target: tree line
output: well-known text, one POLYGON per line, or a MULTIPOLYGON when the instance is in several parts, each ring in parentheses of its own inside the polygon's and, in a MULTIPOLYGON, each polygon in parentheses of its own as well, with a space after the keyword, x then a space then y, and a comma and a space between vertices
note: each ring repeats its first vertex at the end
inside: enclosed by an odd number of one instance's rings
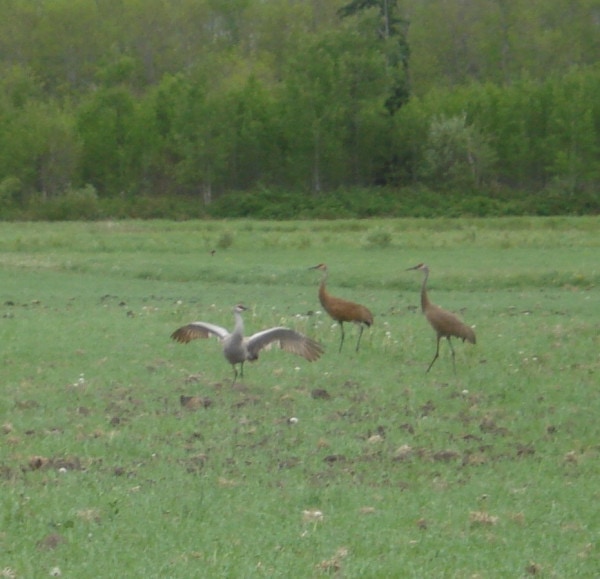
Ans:
POLYGON ((133 198, 197 199, 204 208, 214 203, 227 215, 225 199, 237 200, 252 213, 257 201, 273 202, 273 191, 285 192, 290 204, 321 206, 333 192, 354 191, 375 202, 382 193, 401 213, 430 199, 472 198, 472 210, 486 213, 490 200, 530 199, 526 211, 597 212, 600 206, 600 6, 585 0, 466 0, 459 2, 408 0, 229 0, 5 0, 0 6, 0 209, 6 215, 59 200, 109 200, 114 206, 133 198))

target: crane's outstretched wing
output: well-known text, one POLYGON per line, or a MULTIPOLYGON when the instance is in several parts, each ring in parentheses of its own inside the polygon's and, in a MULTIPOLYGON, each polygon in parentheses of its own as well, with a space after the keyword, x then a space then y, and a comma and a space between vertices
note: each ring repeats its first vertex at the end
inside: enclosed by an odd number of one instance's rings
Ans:
POLYGON ((222 340, 229 336, 230 332, 225 328, 205 322, 199 321, 197 322, 193 322, 179 328, 171 334, 171 338, 176 341, 183 343, 187 343, 194 339, 203 338, 207 338, 213 335, 222 340))
POLYGON ((275 343, 279 343, 280 348, 286 351, 303 357, 307 360, 312 362, 318 359, 324 351, 322 346, 317 342, 294 330, 283 327, 274 327, 254 334, 246 339, 246 344, 248 351, 253 357, 258 356, 259 351, 275 343))

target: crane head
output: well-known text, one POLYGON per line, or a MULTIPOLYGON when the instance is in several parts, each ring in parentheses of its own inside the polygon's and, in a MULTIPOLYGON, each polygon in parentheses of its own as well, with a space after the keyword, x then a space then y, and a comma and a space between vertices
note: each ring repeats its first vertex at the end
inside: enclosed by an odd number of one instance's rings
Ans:
POLYGON ((323 271, 327 271, 327 267, 326 264, 322 263, 318 264, 318 265, 310 267, 309 269, 313 269, 323 271))
POLYGON ((409 268, 408 267, 406 271, 414 270, 427 271, 425 272, 429 271, 429 269, 427 265, 423 263, 420 263, 415 266, 409 268))
POLYGON ((237 313, 241 313, 250 309, 242 304, 237 304, 233 309, 234 312, 237 313))

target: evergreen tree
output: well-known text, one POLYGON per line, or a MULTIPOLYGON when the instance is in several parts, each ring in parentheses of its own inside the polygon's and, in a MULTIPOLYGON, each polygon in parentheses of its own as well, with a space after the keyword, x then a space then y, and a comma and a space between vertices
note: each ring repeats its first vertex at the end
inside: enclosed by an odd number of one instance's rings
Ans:
POLYGON ((409 24, 407 20, 399 16, 399 9, 396 0, 354 0, 339 9, 339 15, 344 18, 357 15, 364 11, 374 8, 378 10, 379 14, 376 33, 383 43, 388 65, 392 69, 394 80, 390 88, 390 92, 385 101, 385 105, 390 115, 394 115, 402 106, 408 102, 410 96, 409 75, 409 66, 410 50, 407 38, 409 24))

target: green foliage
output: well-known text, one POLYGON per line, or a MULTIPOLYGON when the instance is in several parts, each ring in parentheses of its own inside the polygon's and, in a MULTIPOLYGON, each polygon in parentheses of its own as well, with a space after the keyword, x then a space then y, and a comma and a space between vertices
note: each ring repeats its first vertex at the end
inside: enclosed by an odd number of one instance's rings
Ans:
POLYGON ((25 66, 15 65, 6 65, 2 67, 2 77, 0 80, 0 85, 2 89, 0 93, 0 103, 4 112, 11 109, 20 109, 28 102, 32 100, 38 100, 42 98, 43 90, 42 86, 33 70, 25 66))
POLYGON ((354 0, 340 8, 338 12, 342 17, 346 17, 367 14, 366 21, 372 22, 371 14, 373 8, 379 11, 378 19, 372 23, 373 32, 385 43, 383 51, 388 67, 391 72, 390 77, 391 81, 389 91, 385 99, 385 107, 390 115, 394 115, 403 106, 408 102, 410 96, 409 75, 409 61, 410 51, 408 41, 408 22, 399 16, 399 8, 396 0, 354 0))
POLYGON ((339 190, 333 193, 311 196, 301 193, 281 192, 263 189, 258 191, 230 193, 219 197, 208 206, 195 196, 156 196, 129 195, 107 198, 99 197, 89 204, 71 200, 69 194, 48 201, 34 196, 26 203, 12 200, 20 195, 19 182, 9 179, 6 183, 6 194, 0 208, 2 219, 40 220, 73 219, 121 219, 129 217, 141 219, 165 219, 188 220, 197 218, 234 219, 253 217, 268 220, 282 220, 320 218, 329 220, 355 218, 394 217, 448 217, 471 216, 478 217, 512 215, 577 215, 596 214, 600 212, 600 200, 597 190, 584 190, 574 194, 557 182, 535 196, 530 193, 499 187, 490 187, 487 195, 470 193, 438 192, 422 186, 413 186, 400 189, 386 188, 339 190), (79 206, 82 214, 76 213, 79 206))
POLYGON ((228 231, 224 231, 219 237, 216 244, 217 248, 222 249, 226 249, 232 246, 234 242, 234 235, 228 231))
POLYGON ((81 170, 83 181, 96 184, 105 195, 114 195, 128 190, 134 175, 130 170, 133 170, 131 156, 134 151, 131 140, 133 127, 135 122, 136 107, 130 92, 121 87, 102 90, 92 95, 81 107, 78 118, 78 127, 84 146, 81 170))
POLYGON ((26 200, 27 196, 39 192, 47 199, 62 194, 72 181, 77 180, 82 145, 74 125, 73 118, 54 103, 46 104, 32 99, 10 110, 10 114, 0 120, 3 129, 0 133, 0 174, 4 178, 17 178, 21 184, 21 201, 26 200))
POLYGON ((367 234, 365 241, 365 246, 370 248, 381 249, 385 248, 390 246, 392 241, 392 236, 390 232, 384 229, 377 229, 367 234))
MULTIPOLYGON (((43 211, 43 218, 52 221, 83 220, 93 220, 100 217, 100 209, 98 203, 98 196, 95 189, 92 185, 88 185, 80 189, 69 191, 63 195, 52 200, 45 205, 43 211)), ((40 203, 34 199, 30 205, 34 211, 40 207, 40 203)))
POLYGON ((294 214, 299 217, 303 216, 306 199, 305 195, 282 192, 264 189, 255 192, 237 193, 231 193, 221 197, 211 204, 208 210, 211 216, 219 218, 228 217, 236 218, 257 216, 263 219, 285 219, 294 214))
POLYGON ((21 196, 23 187, 22 183, 18 177, 7 177, 0 182, 0 207, 5 207, 14 205, 21 196))
POLYGON ((486 176, 490 175, 494 159, 494 154, 481 133, 477 128, 466 124, 466 114, 449 118, 433 118, 430 128, 429 136, 424 154, 424 162, 422 170, 424 181, 431 186, 437 184, 440 189, 452 190, 469 189, 473 190, 481 186, 486 176))
POLYGON ((411 20, 410 35, 411 57, 411 78, 413 89, 418 95, 424 95, 434 86, 453 87, 472 82, 488 82, 501 86, 508 86, 525 76, 537 80, 545 79, 550 71, 562 75, 574 66, 580 68, 596 65, 600 43, 597 32, 598 7, 594 3, 565 0, 549 0, 543 3, 498 1, 484 2, 473 0, 449 3, 443 0, 432 0, 425 2, 409 1, 411 20))
POLYGON ((120 2, 10 0, 0 5, 0 182, 20 183, 19 190, 3 196, 3 217, 43 217, 44 209, 32 211, 31 202, 52 202, 46 213, 57 214, 55 198, 90 185, 98 192, 98 216, 157 216, 186 217, 185 207, 193 206, 188 215, 253 216, 265 218, 459 214, 576 213, 597 211, 600 174, 600 70, 594 57, 598 53, 597 8, 586 2, 567 6, 565 0, 542 3, 412 2, 381 1, 291 3, 244 0, 227 3, 187 0, 124 0, 120 2))

